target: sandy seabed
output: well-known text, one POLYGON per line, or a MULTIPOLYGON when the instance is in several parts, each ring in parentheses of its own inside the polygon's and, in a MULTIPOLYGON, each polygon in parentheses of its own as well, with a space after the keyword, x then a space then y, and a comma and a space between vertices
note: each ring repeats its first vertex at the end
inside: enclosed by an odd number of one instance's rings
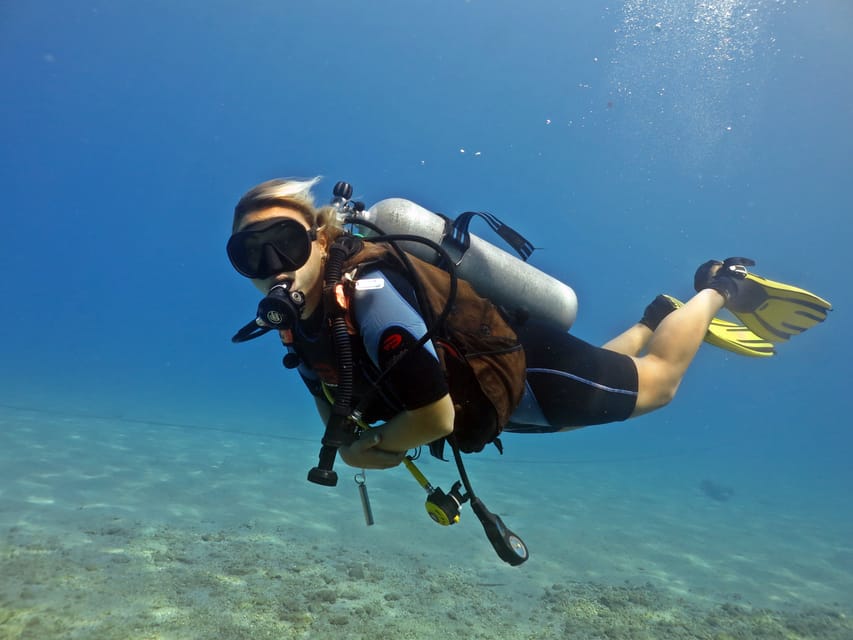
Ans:
MULTIPOLYGON (((569 504, 542 510, 549 502, 539 489, 499 495, 500 482, 524 470, 484 464, 475 466, 481 495, 526 539, 533 556, 523 567, 512 568, 497 560, 468 509, 460 525, 442 529, 428 520, 421 506, 423 495, 402 470, 367 475, 377 525, 366 527, 354 485, 341 468, 341 486, 330 490, 305 483, 305 471, 316 459, 316 443, 99 418, 85 418, 9 408, 0 410, 0 639, 88 639, 157 640, 263 638, 429 639, 433 638, 746 639, 853 639, 851 544, 825 527, 793 533, 776 517, 763 521, 748 503, 735 513, 710 499, 685 512, 676 495, 650 492, 644 501, 624 491, 618 478, 607 482, 579 471, 570 479, 579 490, 569 504)), ((424 460, 424 469, 444 482, 453 474, 450 467, 424 460)))

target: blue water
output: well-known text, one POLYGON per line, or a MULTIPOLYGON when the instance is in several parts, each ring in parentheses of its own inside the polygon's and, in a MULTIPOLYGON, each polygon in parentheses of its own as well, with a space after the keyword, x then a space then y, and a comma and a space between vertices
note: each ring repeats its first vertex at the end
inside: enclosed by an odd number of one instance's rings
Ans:
MULTIPOLYGON (((600 344, 638 319, 646 303, 661 291, 689 297, 695 267, 710 258, 744 255, 757 259, 760 274, 803 286, 831 300, 835 309, 826 323, 779 347, 777 358, 759 362, 703 347, 671 407, 630 423, 541 438, 506 437, 505 445, 523 458, 596 466, 609 475, 618 461, 648 459, 662 488, 708 475, 734 486, 740 496, 770 491, 778 504, 788 502, 818 527, 853 531, 849 373, 851 361, 849 255, 853 231, 850 179, 853 154, 853 11, 846 2, 772 1, 484 2, 209 2, 195 6, 155 0, 148 2, 6 3, 0 10, 0 185, 4 196, 0 245, 0 404, 83 415, 117 416, 311 437, 321 433, 309 398, 294 374, 283 371, 274 337, 235 347, 228 338, 253 315, 258 292, 232 271, 224 253, 234 203, 248 187, 273 176, 322 176, 321 199, 343 178, 367 204, 394 195, 449 214, 475 208, 499 215, 541 247, 531 262, 575 287, 581 303, 575 334, 600 344)), ((527 474, 532 501, 537 483, 559 483, 560 466, 541 465, 527 474)))

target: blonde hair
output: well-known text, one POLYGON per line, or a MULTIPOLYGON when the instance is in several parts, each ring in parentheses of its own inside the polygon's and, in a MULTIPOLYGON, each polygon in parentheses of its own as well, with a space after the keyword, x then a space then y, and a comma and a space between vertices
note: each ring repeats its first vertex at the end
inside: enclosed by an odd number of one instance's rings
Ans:
POLYGON ((232 233, 238 228, 243 218, 249 213, 271 207, 281 206, 295 209, 302 213, 309 225, 316 227, 330 240, 334 240, 343 231, 333 206, 316 207, 312 189, 322 178, 318 176, 310 179, 286 178, 278 178, 266 181, 253 187, 243 195, 235 207, 232 228, 232 233))

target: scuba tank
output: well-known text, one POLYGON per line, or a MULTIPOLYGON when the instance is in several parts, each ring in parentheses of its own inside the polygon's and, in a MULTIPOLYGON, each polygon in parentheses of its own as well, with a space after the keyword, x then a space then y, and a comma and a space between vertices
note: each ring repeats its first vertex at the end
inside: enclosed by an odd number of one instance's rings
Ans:
MULTIPOLYGON (((577 298, 572 288, 525 262, 533 250, 533 246, 517 233, 488 213, 465 212, 453 221, 432 212, 411 201, 400 198, 389 198, 378 202, 368 209, 356 211, 352 221, 356 226, 361 219, 388 234, 407 234, 420 236, 441 245, 453 259, 459 277, 469 282, 481 296, 487 298, 519 320, 529 316, 566 332, 573 325, 577 311, 577 298), (473 216, 480 216, 521 255, 522 260, 467 231, 467 227, 473 216)), ((413 242, 399 242, 402 249, 428 262, 435 262, 435 252, 427 246, 413 242)), ((368 230, 364 235, 371 236, 372 232, 368 230)))

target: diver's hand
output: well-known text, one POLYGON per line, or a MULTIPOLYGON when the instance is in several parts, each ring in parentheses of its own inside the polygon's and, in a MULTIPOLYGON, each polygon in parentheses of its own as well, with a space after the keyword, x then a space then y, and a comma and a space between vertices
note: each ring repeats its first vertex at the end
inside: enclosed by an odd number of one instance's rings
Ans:
POLYGON ((390 452, 377 447, 381 444, 381 436, 377 433, 365 432, 361 437, 350 445, 339 449, 340 456, 346 464, 356 468, 371 469, 387 469, 399 465, 405 457, 406 452, 390 452))

